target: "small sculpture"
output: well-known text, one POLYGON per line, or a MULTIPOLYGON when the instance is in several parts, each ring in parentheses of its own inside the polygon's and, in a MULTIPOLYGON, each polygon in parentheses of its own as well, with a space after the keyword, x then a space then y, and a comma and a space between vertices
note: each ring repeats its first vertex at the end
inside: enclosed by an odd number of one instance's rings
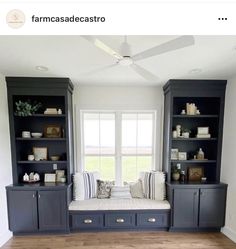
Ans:
POLYGON ((38 173, 35 173, 34 176, 34 181, 39 181, 40 179, 40 177, 38 173))
POLYGON ((26 172, 23 177, 23 181, 28 182, 29 180, 29 176, 26 172))

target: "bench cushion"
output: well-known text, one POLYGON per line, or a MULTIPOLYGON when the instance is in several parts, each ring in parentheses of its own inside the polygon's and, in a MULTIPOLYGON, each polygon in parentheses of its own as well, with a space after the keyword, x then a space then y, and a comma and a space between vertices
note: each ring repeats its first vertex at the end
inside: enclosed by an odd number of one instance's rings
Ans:
POLYGON ((69 210, 72 211, 83 211, 104 210, 141 210, 160 209, 170 209, 170 205, 168 201, 160 201, 148 199, 134 199, 136 198, 128 199, 99 199, 96 198, 92 199, 77 201, 72 201, 69 206, 69 210))

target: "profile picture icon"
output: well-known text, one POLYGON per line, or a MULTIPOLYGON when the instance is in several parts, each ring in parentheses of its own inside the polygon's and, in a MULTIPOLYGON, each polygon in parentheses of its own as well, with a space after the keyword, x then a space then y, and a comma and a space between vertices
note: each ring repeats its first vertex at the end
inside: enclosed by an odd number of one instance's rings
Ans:
POLYGON ((14 28, 12 29, 17 29, 23 26, 25 22, 25 15, 22 11, 17 9, 14 9, 8 12, 6 17, 6 21, 9 27, 14 28))

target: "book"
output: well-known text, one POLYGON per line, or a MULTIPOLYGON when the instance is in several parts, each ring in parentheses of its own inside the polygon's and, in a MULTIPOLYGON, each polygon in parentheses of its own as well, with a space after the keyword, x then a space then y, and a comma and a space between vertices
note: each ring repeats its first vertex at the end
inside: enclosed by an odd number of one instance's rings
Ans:
POLYGON ((196 137, 199 138, 211 138, 211 134, 197 134, 196 137))

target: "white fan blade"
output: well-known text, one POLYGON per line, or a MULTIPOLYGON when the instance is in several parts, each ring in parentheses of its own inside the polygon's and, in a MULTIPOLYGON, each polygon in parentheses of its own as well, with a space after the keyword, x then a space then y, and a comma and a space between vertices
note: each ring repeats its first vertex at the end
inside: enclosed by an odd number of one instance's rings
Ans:
POLYGON ((192 36, 182 36, 175 39, 149 49, 135 55, 131 58, 135 61, 141 60, 146 58, 154 56, 168 52, 183 48, 194 44, 194 37, 192 36))
POLYGON ((113 64, 97 68, 97 69, 92 70, 88 72, 82 73, 81 76, 87 76, 91 74, 96 74, 100 72, 105 71, 118 65, 116 64, 118 63, 114 64, 113 64))
POLYGON ((102 50, 108 54, 116 58, 117 59, 122 59, 123 57, 117 52, 104 43, 100 40, 92 36, 83 36, 82 34, 81 38, 82 37, 90 42, 98 48, 102 50))
POLYGON ((141 76, 148 81, 155 82, 159 81, 158 77, 153 74, 142 67, 136 64, 133 64, 129 66, 137 73, 141 76))

